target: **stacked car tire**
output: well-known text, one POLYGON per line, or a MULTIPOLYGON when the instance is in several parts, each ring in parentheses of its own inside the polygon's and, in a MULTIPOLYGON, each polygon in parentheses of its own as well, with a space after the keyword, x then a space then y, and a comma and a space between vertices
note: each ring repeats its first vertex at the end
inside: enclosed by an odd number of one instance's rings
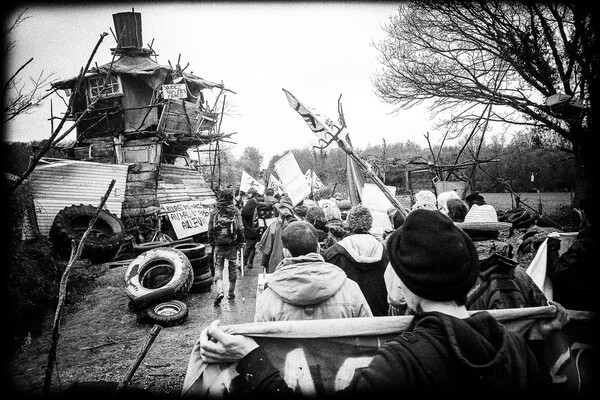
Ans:
POLYGON ((187 305, 181 301, 189 293, 194 281, 194 274, 190 261, 182 251, 169 247, 158 247, 143 252, 130 263, 125 274, 125 289, 130 300, 129 307, 131 311, 140 312, 148 319, 163 326, 171 326, 181 324, 187 319, 188 313, 187 305))
POLYGON ((206 252, 206 247, 204 244, 196 243, 180 243, 172 246, 172 248, 179 250, 185 254, 189 260, 194 274, 193 282, 190 291, 192 293, 198 293, 210 291, 213 279, 210 268, 210 254, 206 252))

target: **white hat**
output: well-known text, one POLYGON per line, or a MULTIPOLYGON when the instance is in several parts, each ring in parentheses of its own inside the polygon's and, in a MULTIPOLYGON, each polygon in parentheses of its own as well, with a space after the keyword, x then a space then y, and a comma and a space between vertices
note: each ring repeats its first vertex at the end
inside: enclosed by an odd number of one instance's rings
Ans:
POLYGON ((434 193, 430 191, 426 190, 423 190, 418 192, 414 195, 415 201, 416 202, 430 202, 434 204, 435 206, 436 202, 436 197, 434 193))
POLYGON ((500 231, 508 229, 513 225, 508 222, 498 222, 496 210, 493 206, 488 204, 482 205, 473 204, 469 211, 465 217, 464 222, 455 222, 456 225, 464 230, 493 231, 500 231))

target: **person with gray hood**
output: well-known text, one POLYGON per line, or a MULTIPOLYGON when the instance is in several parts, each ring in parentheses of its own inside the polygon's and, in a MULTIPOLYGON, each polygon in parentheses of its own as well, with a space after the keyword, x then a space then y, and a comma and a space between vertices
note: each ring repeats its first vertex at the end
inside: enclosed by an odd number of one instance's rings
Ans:
POLYGON ((384 275, 388 262, 382 243, 369 233, 372 226, 372 215, 368 208, 359 205, 352 208, 348 214, 346 224, 349 234, 322 252, 324 260, 341 268, 349 278, 357 282, 369 304, 374 316, 388 316, 387 290, 384 275))
POLYGON ((369 317, 373 316, 366 300, 357 283, 347 278, 345 273, 337 266, 325 262, 320 254, 316 230, 310 223, 303 221, 291 222, 283 231, 282 236, 284 257, 268 280, 265 289, 256 300, 255 322, 268 321, 319 319, 358 317, 369 317))
MULTIPOLYGON (((408 328, 396 337, 382 344, 366 367, 356 369, 351 381, 339 394, 341 398, 376 395, 380 398, 399 398, 403 395, 414 395, 420 398, 434 396, 472 398, 491 398, 512 396, 532 398, 541 394, 550 395, 535 357, 522 336, 506 328, 487 311, 478 311, 470 315, 465 306, 466 294, 475 282, 479 269, 477 252, 470 238, 447 217, 437 210, 416 209, 409 214, 401 227, 389 236, 387 251, 390 262, 397 275, 413 318, 408 328)), ((220 329, 218 319, 202 332, 200 338, 201 356, 205 362, 237 361, 236 370, 248 384, 253 393, 266 395, 270 398, 291 398, 295 393, 287 384, 281 372, 274 367, 266 351, 250 337, 229 334, 220 329)), ((557 317, 537 320, 536 325, 540 332, 553 331, 557 317)))

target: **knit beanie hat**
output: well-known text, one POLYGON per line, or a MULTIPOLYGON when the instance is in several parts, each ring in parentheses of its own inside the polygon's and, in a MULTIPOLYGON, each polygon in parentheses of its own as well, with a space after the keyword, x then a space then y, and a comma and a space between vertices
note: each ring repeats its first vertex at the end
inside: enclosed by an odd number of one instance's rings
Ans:
POLYGON ((477 253, 472 241, 466 233, 456 226, 451 219, 438 211, 418 209, 409 213, 402 227, 394 231, 389 237, 387 243, 387 249, 388 257, 393 268, 407 288, 417 295, 429 300, 440 301, 452 300, 464 295, 473 287, 479 272, 479 262, 477 253))
POLYGON ((357 205, 351 209, 348 213, 346 220, 346 224, 351 232, 358 233, 367 233, 371 229, 373 220, 371 213, 369 209, 361 205, 357 205))

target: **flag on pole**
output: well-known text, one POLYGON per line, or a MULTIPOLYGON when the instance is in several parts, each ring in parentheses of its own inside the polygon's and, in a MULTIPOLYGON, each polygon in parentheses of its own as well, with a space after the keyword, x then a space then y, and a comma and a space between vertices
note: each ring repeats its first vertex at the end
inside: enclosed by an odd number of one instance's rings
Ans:
POLYGON ((315 172, 310 169, 308 169, 305 174, 305 176, 309 183, 309 185, 312 185, 312 190, 318 189, 325 186, 322 182, 318 177, 315 172))
POLYGON ((282 183, 277 178, 274 174, 270 174, 267 185, 268 188, 272 188, 276 194, 283 194, 284 190, 283 189, 282 183))
POLYGON ((240 190, 246 192, 252 187, 254 187, 257 189, 258 193, 264 193, 265 187, 256 180, 245 171, 242 171, 242 175, 240 185, 240 190))
POLYGON ((317 137, 319 141, 319 146, 326 145, 331 140, 335 133, 334 130, 334 124, 331 119, 316 112, 313 108, 309 107, 302 103, 293 95, 287 90, 282 88, 286 96, 291 107, 298 112, 305 121, 309 127, 317 137))

